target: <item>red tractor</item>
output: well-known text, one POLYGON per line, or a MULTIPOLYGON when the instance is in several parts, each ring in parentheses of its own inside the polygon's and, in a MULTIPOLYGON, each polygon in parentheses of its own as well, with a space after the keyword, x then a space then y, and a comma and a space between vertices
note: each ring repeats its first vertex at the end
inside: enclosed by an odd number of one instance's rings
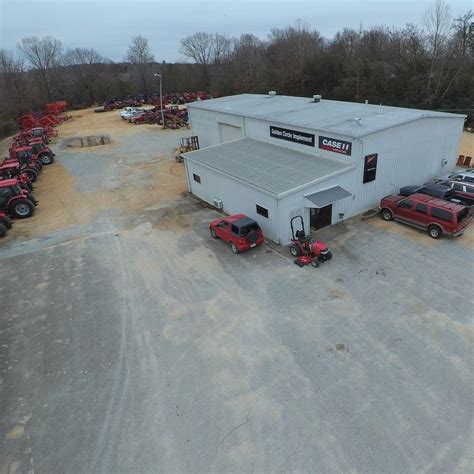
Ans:
POLYGON ((4 180, 0 182, 0 212, 19 218, 26 218, 33 215, 37 201, 32 201, 30 198, 34 199, 34 197, 18 185, 15 180, 4 180))
POLYGON ((0 182, 7 180, 15 179, 20 187, 27 190, 31 193, 33 186, 30 180, 26 174, 22 172, 20 166, 13 163, 8 164, 0 165, 0 182))
POLYGON ((11 164, 19 166, 21 170, 28 178, 32 183, 36 180, 40 172, 43 165, 42 161, 37 159, 35 160, 31 152, 30 147, 12 147, 10 150, 10 156, 3 161, 2 167, 6 165, 11 165, 11 164))
POLYGON ((0 213, 0 238, 5 236, 8 230, 11 229, 12 225, 12 220, 5 213, 1 212, 0 213))
POLYGON ((30 145, 33 156, 40 160, 45 165, 49 165, 53 163, 55 154, 52 151, 42 140, 41 138, 34 138, 28 141, 28 147, 30 145))
POLYGON ((293 257, 297 257, 294 263, 301 267, 311 264, 315 268, 319 267, 319 264, 327 261, 332 258, 332 254, 329 250, 326 244, 321 241, 312 239, 305 232, 303 217, 299 215, 292 218, 290 222, 292 237, 290 247, 290 252, 293 257), (294 231, 294 220, 299 220, 301 229, 294 231))

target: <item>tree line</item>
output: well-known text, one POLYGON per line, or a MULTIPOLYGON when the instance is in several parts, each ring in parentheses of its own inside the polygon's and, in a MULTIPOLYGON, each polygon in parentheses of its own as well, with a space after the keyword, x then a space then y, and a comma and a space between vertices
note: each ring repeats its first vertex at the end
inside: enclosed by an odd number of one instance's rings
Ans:
POLYGON ((153 74, 158 72, 163 76, 163 93, 205 90, 217 96, 246 92, 259 94, 275 89, 279 94, 308 96, 318 93, 326 98, 443 110, 463 111, 471 114, 474 107, 474 27, 472 10, 454 18, 444 0, 436 0, 426 12, 421 25, 409 24, 402 28, 377 27, 353 29, 345 28, 330 39, 323 38, 317 30, 300 21, 294 25, 272 30, 265 40, 250 34, 242 34, 239 39, 216 33, 198 32, 180 40, 180 52, 189 62, 175 63, 156 62, 147 38, 140 36, 133 37, 123 62, 115 63, 91 48, 77 48, 65 51, 60 41, 52 36, 22 38, 15 51, 0 49, 0 83, 1 117, 9 120, 26 111, 41 109, 44 103, 55 100, 65 100, 76 108, 103 102, 106 98, 142 95, 147 96, 158 91, 158 80, 153 74))

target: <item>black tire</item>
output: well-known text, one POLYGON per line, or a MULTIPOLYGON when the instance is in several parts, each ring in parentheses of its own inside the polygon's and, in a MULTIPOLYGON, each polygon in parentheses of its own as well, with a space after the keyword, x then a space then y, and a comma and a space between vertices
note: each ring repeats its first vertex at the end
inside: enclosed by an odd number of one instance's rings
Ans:
POLYGON ((434 239, 439 239, 442 235, 442 230, 439 226, 435 225, 430 225, 428 228, 428 235, 434 239))
POLYGON ((35 182, 38 176, 37 172, 34 170, 30 168, 27 168, 23 170, 23 173, 26 174, 31 183, 35 182))
POLYGON ((34 213, 35 207, 33 203, 28 199, 20 199, 15 201, 10 205, 9 210, 10 214, 15 217, 21 219, 27 218, 31 217, 34 213))
POLYGON ((0 238, 4 237, 7 233, 7 229, 4 225, 0 223, 0 238))
POLYGON ((216 233, 214 229, 212 228, 210 228, 210 232, 211 236, 213 239, 217 239, 219 238, 216 233))
POLYGON ((50 165, 54 162, 54 158, 52 154, 48 153, 45 153, 41 155, 41 161, 43 165, 50 165))
POLYGON ((7 229, 11 229, 13 224, 11 218, 7 216, 2 217, 4 218, 0 218, 0 225, 2 225, 6 227, 7 229))
POLYGON ((299 257, 301 254, 301 250, 299 246, 295 244, 290 246, 290 252, 293 257, 299 257))
POLYGON ((318 268, 319 266, 319 261, 317 259, 313 259, 311 262, 311 264, 314 268, 318 268))
POLYGON ((231 242, 230 244, 232 252, 235 254, 239 254, 240 252, 235 244, 236 243, 231 242))
POLYGON ((393 216, 392 212, 388 209, 385 208, 381 210, 381 214, 382 218, 386 221, 390 221, 393 220, 393 216))
POLYGON ((32 193, 29 193, 27 199, 30 200, 36 207, 36 203, 37 201, 35 197, 32 193))
POLYGON ((332 259, 332 255, 333 256, 331 251, 328 251, 327 258, 327 260, 331 260, 332 259))

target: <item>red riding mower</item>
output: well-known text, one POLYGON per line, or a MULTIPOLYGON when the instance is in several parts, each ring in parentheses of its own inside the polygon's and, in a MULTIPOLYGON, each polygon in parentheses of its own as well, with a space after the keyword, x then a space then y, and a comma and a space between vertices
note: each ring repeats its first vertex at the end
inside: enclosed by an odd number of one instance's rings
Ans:
POLYGON ((7 230, 11 229, 12 225, 12 220, 5 213, 1 212, 0 213, 0 238, 5 236, 7 232, 7 230))
POLYGON ((37 201, 35 201, 33 196, 23 189, 13 180, 0 181, 0 212, 6 213, 13 217, 22 218, 26 218, 33 215, 37 201))
POLYGON ((301 267, 311 264, 315 268, 319 267, 319 264, 327 261, 332 258, 332 254, 329 250, 326 244, 318 240, 311 239, 305 233, 303 217, 299 214, 291 219, 290 223, 292 234, 292 242, 290 245, 290 252, 293 257, 297 257, 294 263, 301 267), (301 229, 295 232, 293 223, 297 218, 300 222, 301 229))

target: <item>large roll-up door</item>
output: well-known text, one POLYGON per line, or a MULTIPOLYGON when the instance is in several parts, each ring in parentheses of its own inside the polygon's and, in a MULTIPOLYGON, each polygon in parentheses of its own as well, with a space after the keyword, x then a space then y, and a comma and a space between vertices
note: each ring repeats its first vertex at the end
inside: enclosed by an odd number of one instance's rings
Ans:
POLYGON ((242 131, 241 127, 226 124, 222 123, 219 123, 220 139, 221 143, 225 143, 231 141, 237 140, 242 138, 242 131))

